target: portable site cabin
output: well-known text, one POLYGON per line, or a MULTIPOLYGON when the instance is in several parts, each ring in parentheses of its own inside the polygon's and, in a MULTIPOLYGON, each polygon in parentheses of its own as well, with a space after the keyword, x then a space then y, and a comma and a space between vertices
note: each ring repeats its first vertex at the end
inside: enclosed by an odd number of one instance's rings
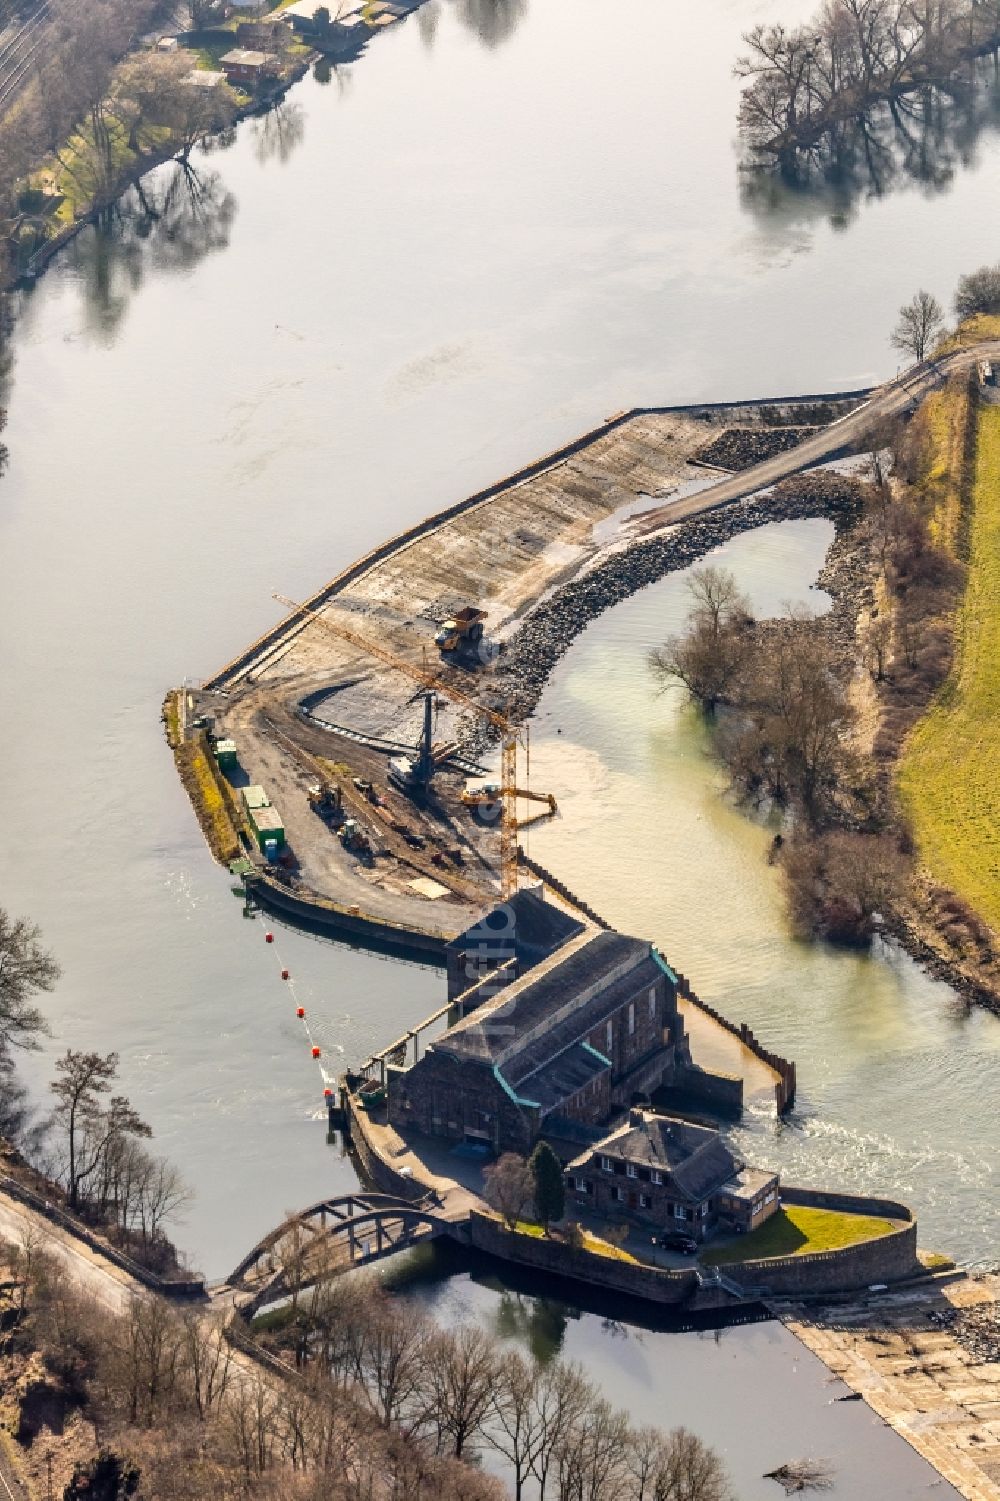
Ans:
POLYGON ((244 806, 247 812, 269 808, 270 800, 265 789, 259 785, 251 785, 242 789, 241 795, 244 806))
POLYGON ((221 740, 216 743, 215 754, 218 765, 223 772, 235 771, 238 766, 237 748, 235 742, 231 740, 221 740))
POLYGON ((279 813, 273 806, 268 806, 248 810, 249 819, 259 848, 265 854, 267 844, 275 844, 279 849, 285 844, 285 833, 279 813))

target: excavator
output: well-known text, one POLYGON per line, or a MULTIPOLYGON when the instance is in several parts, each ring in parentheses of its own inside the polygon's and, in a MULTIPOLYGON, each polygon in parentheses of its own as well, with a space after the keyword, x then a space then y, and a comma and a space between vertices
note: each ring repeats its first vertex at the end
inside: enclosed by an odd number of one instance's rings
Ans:
MULTIPOLYGON (((460 800, 464 806, 476 810, 490 811, 502 803, 503 789, 498 780, 471 779, 466 782, 460 800)), ((513 792, 514 798, 542 803, 546 805, 546 809, 525 820, 518 820, 518 828, 523 829, 538 819, 554 815, 557 811, 557 803, 553 794, 538 793, 526 788, 514 787, 513 792)))

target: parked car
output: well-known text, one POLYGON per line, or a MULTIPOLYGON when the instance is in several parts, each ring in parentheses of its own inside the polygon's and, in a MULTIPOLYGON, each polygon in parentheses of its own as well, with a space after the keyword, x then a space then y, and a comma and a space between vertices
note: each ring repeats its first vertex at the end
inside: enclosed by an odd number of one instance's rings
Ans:
POLYGON ((692 1237, 682 1232, 674 1231, 667 1231, 659 1233, 654 1239, 654 1243, 662 1248, 679 1252, 686 1255, 696 1255, 699 1249, 698 1242, 692 1237))

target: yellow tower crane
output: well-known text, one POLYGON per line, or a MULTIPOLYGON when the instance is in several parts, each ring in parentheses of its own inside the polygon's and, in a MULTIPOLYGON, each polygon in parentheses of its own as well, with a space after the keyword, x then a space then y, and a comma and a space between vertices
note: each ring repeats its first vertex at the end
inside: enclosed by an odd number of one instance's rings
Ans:
MULTIPOLYGON (((516 807, 518 796, 542 799, 517 787, 517 746, 523 732, 501 713, 480 704, 468 694, 436 677, 424 668, 401 658, 384 646, 371 640, 355 630, 275 591, 273 597, 297 615, 310 618, 325 629, 390 667, 408 676, 427 690, 431 690, 487 720, 501 737, 501 817, 500 822, 501 864, 501 893, 504 901, 516 892, 518 883, 517 834, 518 825, 516 807)), ((555 798, 545 795, 551 811, 555 812, 555 798)))

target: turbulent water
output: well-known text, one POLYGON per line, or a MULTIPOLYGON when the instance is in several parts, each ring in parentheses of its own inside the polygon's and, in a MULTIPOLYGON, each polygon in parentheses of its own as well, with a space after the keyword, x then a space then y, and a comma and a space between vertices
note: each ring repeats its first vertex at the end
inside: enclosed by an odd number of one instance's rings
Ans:
MULTIPOLYGON (((4 903, 39 920, 65 971, 48 1005, 54 1040, 27 1070, 41 1099, 55 1050, 71 1045, 120 1050, 122 1082, 196 1191, 181 1237, 209 1275, 221 1274, 284 1210, 352 1181, 318 1122, 321 1082, 275 961, 206 852, 160 734, 158 707, 166 686, 213 669, 276 617, 269 591, 304 594, 382 537, 531 458, 629 402, 751 396, 861 386, 895 369, 885 338, 899 302, 920 284, 946 295, 961 271, 993 254, 999 155, 987 131, 930 187, 904 176, 884 198, 749 193, 736 167, 732 66, 740 30, 758 19, 804 15, 811 6, 767 0, 637 0, 622 13, 597 0, 432 0, 349 69, 301 83, 279 115, 242 125, 232 148, 199 158, 197 183, 166 168, 100 230, 85 233, 19 305, 8 433, 12 466, 0 485, 5 732, 0 749, 5 808, 0 883, 4 903)), ((624 927, 653 933, 705 991, 801 1063, 801 1113, 780 1141, 749 1125, 754 1153, 786 1159, 797 1174, 890 1185, 916 1202, 939 1244, 978 1256, 990 1247, 988 1118, 997 1030, 989 1019, 964 1016, 905 960, 841 960, 788 942, 758 830, 724 802, 695 723, 671 699, 650 699, 642 654, 680 607, 670 581, 595 626, 560 670, 540 723, 562 722, 559 745, 538 745, 537 783, 566 789, 563 820, 533 844, 624 927)), ((440 1001, 439 975, 288 934, 281 946, 332 1073, 440 1001)), ((817 566, 813 532, 804 557, 769 562, 763 538, 739 543, 776 596, 817 566)))

